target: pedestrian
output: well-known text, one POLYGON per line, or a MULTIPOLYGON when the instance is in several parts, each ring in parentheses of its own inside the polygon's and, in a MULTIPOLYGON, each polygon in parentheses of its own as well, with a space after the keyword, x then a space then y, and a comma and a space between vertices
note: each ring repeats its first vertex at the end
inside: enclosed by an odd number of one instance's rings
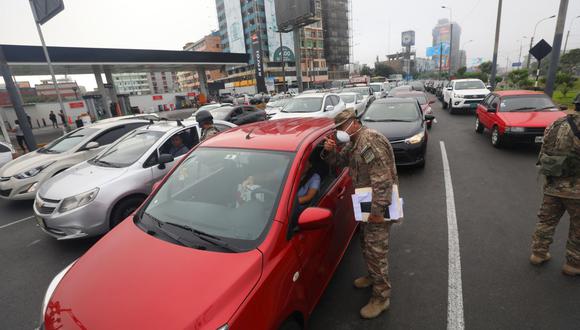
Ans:
POLYGON ((390 222, 385 221, 384 215, 391 202, 393 184, 398 184, 398 180, 393 151, 387 138, 375 130, 362 126, 353 109, 347 109, 336 116, 335 121, 338 130, 336 134, 337 139, 347 144, 340 151, 335 140, 331 138, 326 139, 322 156, 327 162, 341 166, 348 166, 356 188, 371 187, 372 192, 371 212, 367 223, 361 223, 361 230, 360 234, 362 251, 367 267, 368 275, 358 278, 354 282, 354 286, 361 289, 372 286, 372 295, 368 303, 360 311, 361 317, 368 319, 375 318, 388 309, 390 304, 391 286, 388 271, 388 259, 390 222))
POLYGON ((540 265, 551 259, 549 248, 553 240, 553 236, 557 226, 564 213, 568 212, 570 216, 570 224, 566 249, 566 261, 562 269, 563 274, 571 276, 580 275, 580 92, 574 100, 575 112, 557 120, 546 129, 538 162, 540 166, 540 172, 545 178, 543 202, 538 213, 538 220, 532 239, 532 253, 529 261, 535 265, 540 265))
POLYGON ((20 125, 18 119, 17 121, 16 119, 14 128, 12 130, 13 133, 15 133, 17 141, 18 144, 24 153, 28 152, 27 151, 27 147, 26 149, 24 134, 22 129, 20 125))
POLYGON ((60 110, 59 115, 61 119, 63 125, 65 125, 65 116, 63 110, 60 110))
POLYGON ((49 118, 52 123, 53 128, 58 128, 57 118, 54 112, 52 111, 50 111, 49 118))
POLYGON ((200 142, 205 140, 219 133, 219 130, 214 126, 213 121, 213 117, 209 111, 205 110, 201 110, 196 113, 196 120, 200 128, 202 129, 201 132, 200 142))

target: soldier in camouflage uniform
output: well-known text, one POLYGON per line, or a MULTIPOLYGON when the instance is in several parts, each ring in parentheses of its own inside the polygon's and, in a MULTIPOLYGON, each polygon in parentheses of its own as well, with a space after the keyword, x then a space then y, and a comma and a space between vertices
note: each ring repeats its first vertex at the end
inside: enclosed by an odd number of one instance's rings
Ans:
POLYGON ((330 163, 342 166, 348 166, 356 188, 365 187, 372 187, 371 213, 367 223, 361 223, 361 230, 360 234, 362 251, 368 270, 368 275, 355 280, 354 285, 358 288, 366 288, 372 286, 373 290, 372 296, 368 304, 361 309, 360 313, 363 318, 374 318, 389 308, 390 300, 391 286, 388 273, 388 259, 390 222, 384 220, 385 209, 390 205, 393 185, 398 183, 393 151, 388 139, 376 131, 361 125, 352 109, 341 112, 335 119, 339 131, 345 132, 351 137, 351 141, 338 152, 335 139, 327 139, 324 148, 323 157, 330 163))
POLYGON ((219 133, 219 131, 215 127, 213 123, 213 117, 209 111, 205 110, 201 110, 196 113, 196 119, 201 129, 201 133, 200 142, 201 142, 219 133))
POLYGON ((554 232, 563 214, 567 211, 570 216, 570 225, 568 239, 566 247, 566 262, 562 269, 563 273, 571 276, 580 275, 580 137, 575 136, 572 126, 567 120, 572 120, 576 127, 580 127, 580 93, 575 100, 576 112, 565 117, 557 120, 546 130, 544 141, 540 155, 540 172, 546 176, 543 202, 538 213, 539 220, 532 238, 532 254, 529 261, 533 264, 538 265, 550 260, 549 247, 553 240, 554 232), (548 162, 544 160, 546 155, 557 159, 562 156, 566 157, 565 165, 560 168, 557 162, 548 162), (555 170, 563 174, 551 172, 555 170))

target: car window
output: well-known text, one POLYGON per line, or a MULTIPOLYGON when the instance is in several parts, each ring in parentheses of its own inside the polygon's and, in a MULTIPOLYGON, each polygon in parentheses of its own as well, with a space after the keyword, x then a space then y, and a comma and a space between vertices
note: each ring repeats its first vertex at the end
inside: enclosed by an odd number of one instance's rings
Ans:
POLYGON ((359 95, 357 94, 342 94, 340 96, 345 103, 353 103, 355 102, 355 98, 358 99, 359 97, 359 95))
POLYGON ((325 98, 324 107, 323 105, 323 110, 326 110, 327 107, 333 105, 330 96, 328 96, 325 98))
POLYGON ((323 97, 302 97, 290 99, 281 111, 283 112, 296 113, 300 113, 315 112, 320 111, 323 100, 323 97))
MULTIPOLYGON (((150 217, 161 223, 172 223, 183 226, 217 237, 235 247, 245 250, 253 248, 258 244, 272 221, 289 166, 293 157, 292 153, 241 149, 213 148, 200 148, 188 156, 173 173, 144 207, 143 218, 150 217)), ((203 240, 196 240, 192 247, 204 244, 203 240)))
POLYGON ((44 147, 38 150, 39 153, 60 153, 68 151, 75 147, 80 143, 86 138, 98 132, 100 129, 87 127, 88 128, 83 127, 73 131, 55 140, 44 147))
POLYGON ((493 98, 494 95, 492 94, 488 94, 484 99, 482 102, 482 105, 486 107, 490 107, 488 106, 492 103, 488 102, 493 98))
POLYGON ((553 109, 553 111, 558 111, 557 106, 553 102, 547 95, 543 94, 536 95, 529 95, 507 96, 503 97, 499 103, 499 112, 529 112, 541 110, 548 110, 553 109))
POLYGON ((333 97, 335 105, 339 105, 341 101, 340 97, 339 97, 335 95, 331 96, 333 97))
POLYGON ((493 95, 492 98, 489 99, 489 106, 487 106, 491 108, 494 103, 498 103, 499 99, 497 96, 493 95))
POLYGON ((137 130, 130 133, 108 148, 99 156, 91 160, 90 163, 97 166, 108 167, 127 167, 134 163, 152 146, 163 136, 163 132, 146 130, 137 130))
POLYGON ((11 150, 6 146, 2 144, 0 144, 0 152, 3 153, 7 152, 11 152, 11 150))
POLYGON ((455 89, 458 90, 469 90, 480 89, 484 89, 487 87, 480 81, 459 81, 455 83, 455 89))
POLYGON ((108 130, 92 140, 93 141, 99 143, 100 146, 108 145, 114 142, 127 133, 137 128, 145 125, 147 123, 138 123, 128 124, 116 127, 108 130))
POLYGON ((399 121, 406 122, 411 122, 419 120, 421 117, 421 111, 418 102, 411 102, 385 103, 379 102, 381 103, 373 103, 364 114, 363 121, 376 122, 388 122, 392 121, 395 122, 399 121))

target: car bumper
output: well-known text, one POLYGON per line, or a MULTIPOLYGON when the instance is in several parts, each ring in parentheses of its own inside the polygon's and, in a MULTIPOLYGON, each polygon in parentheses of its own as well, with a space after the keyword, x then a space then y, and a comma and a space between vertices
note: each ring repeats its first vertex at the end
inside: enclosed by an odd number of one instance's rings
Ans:
POLYGON ((109 229, 109 224, 107 218, 108 205, 101 203, 97 199, 88 204, 64 213, 57 212, 61 201, 54 203, 45 203, 46 200, 37 198, 33 207, 37 223, 42 230, 49 235, 59 240, 66 240, 100 235, 106 233, 109 229), (48 208, 39 206, 39 202, 52 206, 48 208), (52 211, 49 210, 54 207, 52 211))
POLYGON ((8 180, 0 182, 0 198, 8 200, 31 200, 35 198, 37 189, 39 188, 39 182, 38 178, 23 179, 21 180, 13 177, 8 180), (36 184, 32 191, 30 189, 36 184))
POLYGON ((418 164, 423 162, 425 158, 425 155, 427 143, 426 139, 422 142, 417 144, 408 144, 404 142, 391 142, 395 158, 395 162, 397 166, 410 166, 418 164))
POLYGON ((482 99, 453 99, 452 101, 452 105, 454 108, 475 109, 478 107, 476 106, 484 100, 482 99))
POLYGON ((522 133, 514 132, 505 132, 503 136, 505 140, 513 143, 530 144, 537 144, 539 145, 543 143, 543 133, 535 132, 520 132, 522 133))

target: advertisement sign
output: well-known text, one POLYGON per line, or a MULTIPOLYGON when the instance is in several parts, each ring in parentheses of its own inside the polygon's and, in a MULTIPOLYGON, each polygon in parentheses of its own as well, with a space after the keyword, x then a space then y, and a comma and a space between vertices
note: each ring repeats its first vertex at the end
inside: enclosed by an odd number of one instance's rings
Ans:
POLYGON ((78 108, 84 108, 84 102, 71 102, 70 101, 69 106, 71 109, 78 108))
POLYGON ((252 44, 254 55, 255 65, 255 72, 257 92, 259 93, 263 93, 267 92, 265 81, 265 75, 263 63, 263 53, 261 47, 260 38, 258 34, 254 33, 251 38, 252 40, 252 44))
POLYGON ((402 32, 402 39, 401 39, 403 48, 404 47, 411 46, 415 45, 415 31, 411 30, 407 31, 402 32))
POLYGON ((273 0, 264 0, 265 12, 267 28, 268 45, 270 57, 270 60, 276 62, 281 62, 281 54, 284 50, 284 62, 294 62, 294 41, 292 32, 282 34, 282 40, 283 48, 281 48, 280 41, 280 35, 277 31, 277 25, 275 1, 273 0))
POLYGON ((266 87, 268 91, 269 92, 273 92, 275 89, 275 78, 271 77, 267 78, 266 79, 266 87))
POLYGON ((225 16, 226 16, 227 28, 229 46, 230 50, 229 51, 233 53, 246 53, 246 50, 244 37, 244 33, 243 29, 240 2, 239 0, 224 0, 225 16))
POLYGON ((154 100, 162 100, 163 98, 163 96, 161 95, 153 95, 152 98, 154 100))

